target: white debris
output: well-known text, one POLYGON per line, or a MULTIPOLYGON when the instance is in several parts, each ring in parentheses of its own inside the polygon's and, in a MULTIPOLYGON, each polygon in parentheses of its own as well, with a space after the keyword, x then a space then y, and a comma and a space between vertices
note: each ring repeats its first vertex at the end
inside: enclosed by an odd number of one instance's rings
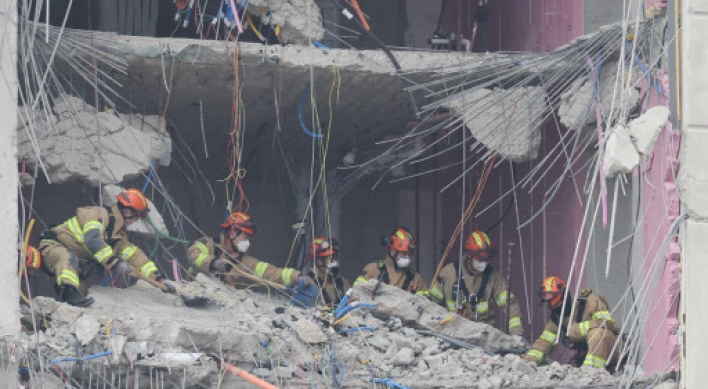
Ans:
POLYGON ((661 132, 668 120, 670 112, 668 108, 664 106, 657 106, 648 110, 637 118, 629 122, 628 126, 631 139, 636 149, 642 157, 642 159, 646 159, 652 154, 654 146, 661 132))
POLYGON ((442 105, 447 108, 455 115, 460 117, 475 139, 504 158, 517 162, 536 159, 541 139, 541 128, 546 108, 547 95, 544 89, 540 87, 521 87, 513 90, 496 89, 492 90, 484 89, 468 92, 459 93, 455 98, 442 105))
POLYGON ((79 180, 95 185, 99 183, 119 183, 124 180, 131 178, 148 169, 153 160, 163 165, 169 165, 171 157, 171 140, 165 128, 165 122, 160 116, 120 115, 110 110, 97 112, 95 108, 87 104, 80 98, 62 94, 54 100, 53 114, 45 114, 39 111, 33 112, 24 107, 18 108, 21 114, 18 130, 18 159, 25 159, 30 167, 37 165, 35 145, 37 146, 43 162, 52 183, 70 182, 79 180))
POLYGON ((639 154, 635 148, 630 138, 629 128, 621 125, 614 128, 609 135, 606 142, 602 169, 606 177, 610 178, 619 173, 630 173, 634 167, 638 165, 640 161, 639 154))
POLYGON ((74 326, 74 332, 77 339, 82 345, 87 345, 97 336, 101 326, 97 319, 90 315, 84 315, 75 321, 74 326))

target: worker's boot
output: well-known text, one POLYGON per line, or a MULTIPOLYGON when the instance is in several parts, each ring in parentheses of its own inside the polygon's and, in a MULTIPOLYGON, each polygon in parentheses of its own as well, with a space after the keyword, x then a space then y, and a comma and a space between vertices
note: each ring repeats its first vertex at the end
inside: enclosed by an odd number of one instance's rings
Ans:
POLYGON ((75 286, 71 285, 63 285, 63 290, 61 296, 61 300, 73 306, 80 307, 87 307, 94 303, 94 298, 83 296, 80 292, 75 286))

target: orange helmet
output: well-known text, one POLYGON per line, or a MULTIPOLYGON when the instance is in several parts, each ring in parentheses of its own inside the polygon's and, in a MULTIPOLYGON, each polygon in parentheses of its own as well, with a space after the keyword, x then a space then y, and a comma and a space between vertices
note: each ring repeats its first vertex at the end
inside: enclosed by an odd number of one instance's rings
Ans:
POLYGON ((40 268, 42 260, 41 255, 38 249, 32 246, 28 246, 26 250, 25 267, 30 275, 40 268))
POLYGON ((117 199, 120 204, 125 207, 134 210, 139 217, 143 218, 147 216, 149 211, 149 204, 145 196, 140 190, 131 188, 117 195, 117 199))
POLYGON ((247 234, 251 236, 255 235, 257 229, 255 225, 251 220, 250 216, 244 213, 240 212, 234 212, 227 216, 221 226, 221 227, 229 232, 234 229, 247 234))
POLYGON ((544 279, 541 289, 539 290, 539 294, 543 303, 548 305, 551 309, 555 309, 560 305, 566 286, 565 280, 555 276, 550 276, 544 279))
POLYGON ((465 248, 471 251, 473 255, 484 257, 488 256, 494 248, 494 246, 491 240, 488 235, 484 231, 476 230, 470 234, 465 244, 465 248))
POLYGON ((335 255, 339 253, 340 249, 338 243, 336 239, 332 239, 329 241, 323 237, 316 237, 310 246, 309 255, 309 260, 311 260, 315 257, 327 257, 335 255))
POLYGON ((398 227, 389 236, 384 238, 384 242, 391 248, 399 252, 408 252, 412 255, 416 249, 416 244, 415 240, 411 234, 406 228, 402 227, 398 227))

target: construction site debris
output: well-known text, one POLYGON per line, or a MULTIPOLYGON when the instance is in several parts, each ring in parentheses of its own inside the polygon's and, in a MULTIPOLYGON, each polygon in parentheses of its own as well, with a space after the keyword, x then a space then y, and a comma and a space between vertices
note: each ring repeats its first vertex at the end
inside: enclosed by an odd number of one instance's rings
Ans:
POLYGON ((634 167, 638 165, 640 161, 639 153, 636 150, 631 140, 629 128, 623 125, 619 125, 611 131, 607 138, 605 146, 604 159, 602 167, 605 177, 610 178, 619 173, 630 173, 634 167))

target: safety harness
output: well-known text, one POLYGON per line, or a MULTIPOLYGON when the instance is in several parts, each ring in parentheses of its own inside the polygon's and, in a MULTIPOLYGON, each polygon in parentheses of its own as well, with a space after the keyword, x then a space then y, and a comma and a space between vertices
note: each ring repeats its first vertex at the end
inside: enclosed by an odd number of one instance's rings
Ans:
MULTIPOLYGON (((493 267, 488 264, 482 274, 482 280, 479 289, 475 295, 471 295, 463 278, 459 278, 453 286, 453 294, 455 291, 459 291, 463 294, 460 296, 458 310, 462 310, 463 299, 469 302, 471 311, 475 311, 478 302, 483 299, 490 277, 493 271, 493 267)), ((456 274, 460 274, 460 261, 454 262, 455 270, 456 274)), ((457 296, 454 296, 457 302, 457 296)))
MULTIPOLYGON (((378 280, 386 284, 390 284, 390 279, 387 267, 385 261, 379 261, 378 264, 379 271, 379 275, 378 280)), ((409 269, 405 271, 405 279, 401 289, 411 292, 409 289, 411 283, 415 277, 415 273, 411 270, 413 269, 409 269)))

